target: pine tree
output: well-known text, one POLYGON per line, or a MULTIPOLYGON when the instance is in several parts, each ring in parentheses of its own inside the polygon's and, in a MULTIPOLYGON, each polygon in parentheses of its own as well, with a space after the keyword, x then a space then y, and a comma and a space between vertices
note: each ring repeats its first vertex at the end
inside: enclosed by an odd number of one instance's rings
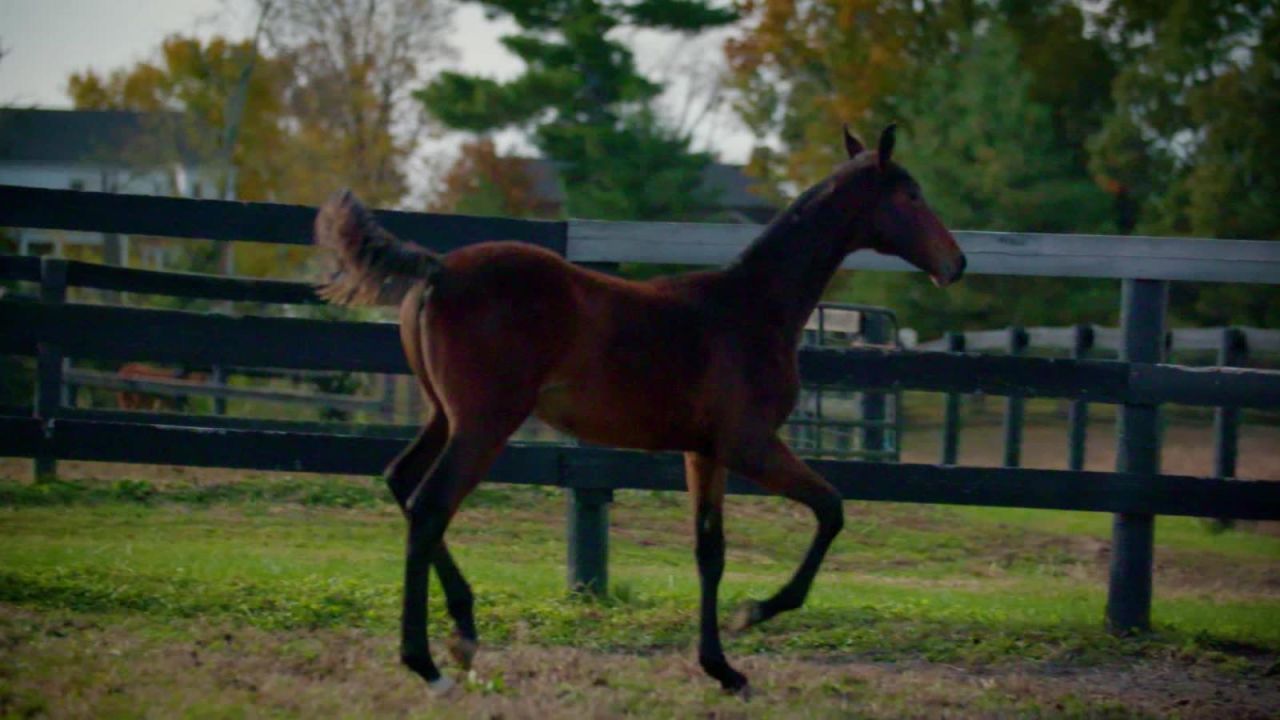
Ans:
POLYGON ((417 95, 431 114, 453 129, 484 133, 511 127, 525 129, 545 157, 557 163, 563 177, 570 215, 616 219, 674 219, 685 217, 707 201, 698 194, 700 171, 710 158, 704 154, 691 152, 689 139, 660 122, 652 105, 662 87, 639 73, 630 49, 614 37, 623 28, 647 28, 691 33, 731 23, 737 15, 701 0, 541 0, 479 0, 491 12, 508 14, 523 31, 501 38, 504 45, 525 63, 525 72, 508 83, 456 72, 445 72, 417 95))

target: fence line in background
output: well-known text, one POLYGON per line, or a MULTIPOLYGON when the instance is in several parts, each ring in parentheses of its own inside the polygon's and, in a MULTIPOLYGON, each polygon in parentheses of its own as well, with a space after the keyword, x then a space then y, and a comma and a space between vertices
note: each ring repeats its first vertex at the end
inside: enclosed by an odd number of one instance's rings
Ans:
MULTIPOLYGON (((968 273, 983 274, 1113 278, 1144 277, 1149 279, 1280 284, 1280 245, 1263 241, 1085 235, 961 231, 955 233, 968 258, 968 273)), ((484 240, 520 240, 544 246, 577 263, 645 262, 690 265, 723 265, 734 259, 759 232, 758 226, 686 223, 521 220, 378 210, 377 218, 390 232, 441 251, 484 240)), ((40 189, 0 185, 0 226, 293 244, 309 244, 315 209, 301 206, 40 189)), ((867 252, 851 254, 842 267, 851 269, 909 271, 913 268, 894 257, 867 252)))
MULTIPOLYGON (((958 352, 975 350, 996 351, 1008 357, 1036 350, 1068 351, 1072 360, 1084 360, 1093 356, 1100 338, 1105 349, 1122 350, 1122 329, 1079 324, 1071 327, 1012 327, 1004 329, 945 333, 942 338, 919 344, 916 350, 958 352)), ((1235 327, 1176 329, 1162 332, 1163 355, 1175 350, 1216 351, 1216 368, 1240 368, 1248 364, 1252 354, 1280 354, 1280 330, 1235 327)), ((1215 477, 1234 477, 1238 451, 1239 405, 1216 406, 1214 415, 1215 477)), ((1068 409, 1068 469, 1079 470, 1085 467, 1089 410, 1087 398, 1071 398, 1068 409)), ((959 394, 951 393, 946 396, 940 464, 954 464, 958 456, 962 419, 959 394)), ((1025 421, 1022 404, 1010 396, 1001 419, 1004 430, 1004 466, 1019 466, 1021 430, 1025 421)))

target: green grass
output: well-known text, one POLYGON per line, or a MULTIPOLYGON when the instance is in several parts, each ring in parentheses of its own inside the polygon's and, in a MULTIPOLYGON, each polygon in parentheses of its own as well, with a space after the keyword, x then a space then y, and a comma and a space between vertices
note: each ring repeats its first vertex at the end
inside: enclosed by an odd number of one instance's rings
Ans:
MULTIPOLYGON (((225 483, 176 479, 60 482, 37 485, 0 481, 0 716, 187 717, 498 717, 1005 717, 1136 718, 1202 713, 1264 718, 1280 701, 1274 680, 1280 648, 1280 538, 1242 530, 1213 534, 1198 519, 1162 518, 1158 521, 1155 630, 1141 637, 1117 638, 1102 630, 1110 517, 1098 514, 849 502, 848 521, 803 609, 726 639, 727 650, 759 691, 749 705, 721 695, 692 660, 698 590, 685 496, 645 492, 619 492, 611 511, 610 594, 597 600, 565 592, 564 496, 556 489, 486 485, 469 498, 449 534, 450 546, 475 589, 482 644, 478 676, 461 678, 466 692, 446 705, 435 702, 395 663, 404 520, 374 479, 229 475, 225 483)), ((731 497, 727 506, 728 565, 721 596, 723 610, 776 589, 793 572, 814 528, 807 511, 777 499, 731 497)), ((439 639, 451 630, 438 585, 431 593, 431 634, 439 639)))
MULTIPOLYGON (((1280 539, 1244 532, 1212 535, 1195 519, 1160 519, 1155 633, 1137 640, 1117 640, 1101 628, 1108 517, 1098 514, 850 503, 846 533, 839 539, 806 607, 729 641, 730 652, 836 653, 879 661, 923 660, 976 666, 1008 662, 1091 663, 1117 658, 1188 657, 1218 663, 1280 651, 1280 595, 1274 590, 1280 539)), ((309 478, 296 480, 252 479, 229 485, 157 487, 137 481, 0 486, 0 601, 46 610, 137 613, 163 619, 213 618, 265 629, 363 628, 375 633, 393 633, 398 607, 403 522, 375 482, 309 478)), ((563 501, 556 491, 492 486, 471 498, 450 534, 451 545, 478 594, 478 616, 485 641, 630 651, 687 647, 694 633, 697 586, 683 497, 620 492, 611 537, 611 596, 599 601, 570 597, 564 591, 563 501)), ((728 516, 729 556, 721 607, 773 591, 793 571, 813 527, 804 513, 779 501, 732 498, 728 516)), ((448 632, 438 587, 432 592, 433 633, 448 632)))

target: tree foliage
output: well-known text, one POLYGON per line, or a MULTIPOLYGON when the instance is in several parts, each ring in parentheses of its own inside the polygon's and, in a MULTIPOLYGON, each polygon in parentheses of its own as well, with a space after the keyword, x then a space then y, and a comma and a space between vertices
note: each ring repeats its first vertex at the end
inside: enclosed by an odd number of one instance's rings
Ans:
POLYGON ((166 138, 215 161, 233 140, 232 157, 236 172, 236 195, 242 199, 316 203, 336 187, 349 186, 376 205, 398 204, 406 190, 403 165, 419 139, 418 106, 409 96, 424 64, 449 52, 442 38, 449 18, 440 0, 258 0, 264 34, 261 48, 252 42, 172 36, 163 42, 157 58, 103 74, 90 71, 71 75, 67 91, 78 108, 180 112, 186 119, 182 138, 166 138), (234 123, 239 134, 227 131, 234 123))
POLYGON ((397 205, 407 191, 404 164, 420 140, 424 119, 411 94, 429 64, 450 56, 452 51, 445 39, 450 20, 449 5, 442 0, 256 0, 265 22, 265 48, 288 63, 293 73, 283 89, 282 99, 296 138, 288 164, 297 170, 293 190, 316 201, 338 185, 352 187, 373 205, 397 205))
POLYGON ((534 178, 523 159, 499 155, 491 139, 482 139, 462 144, 458 158, 442 177, 442 188, 435 198, 430 209, 434 211, 476 215, 488 215, 512 217, 537 217, 540 213, 534 178))
MULTIPOLYGON (((739 114, 761 140, 749 169, 786 194, 826 174, 840 158, 834 137, 843 121, 870 133, 892 119, 904 124, 901 157, 945 222, 956 228, 1027 231, 1177 234, 1268 239, 1280 233, 1278 136, 1266 126, 1280 108, 1280 14, 1269 0, 1177 0, 1157 3, 1143 0, 742 0, 745 31, 725 47, 739 114)), ((1113 318, 1114 283, 974 278, 942 295, 911 277, 838 282, 838 292, 890 301, 921 329, 963 323, 992 326, 1009 322, 1106 321, 1113 318)), ((1175 321, 1276 323, 1280 299, 1273 291, 1177 284, 1173 291, 1175 321)))
MULTIPOLYGON (((1272 1, 1179 0, 1163 3, 1118 0, 1097 20, 1116 41, 1115 54, 1124 60, 1113 89, 1116 109, 1091 140, 1091 165, 1100 177, 1132 194, 1136 207, 1136 230, 1144 233, 1273 240, 1280 237, 1280 136, 1271 125, 1280 112, 1280 13, 1272 1)), ((1173 289, 1173 304, 1181 319, 1206 324, 1241 323, 1280 326, 1280 288, 1178 283, 1173 289)))
POLYGON ((521 32, 501 38, 505 47, 524 62, 524 72, 508 82, 457 72, 444 72, 417 95, 429 112, 450 128, 482 133, 508 128, 524 129, 546 158, 556 162, 564 179, 570 214, 585 217, 622 218, 682 218, 700 204, 697 190, 701 169, 710 158, 690 151, 689 140, 660 122, 651 104, 662 88, 638 72, 631 49, 616 37, 625 29, 648 28, 693 32, 730 23, 736 14, 699 0, 548 0, 532 3, 515 0, 481 0, 489 12, 506 14, 520 26, 521 32))
MULTIPOLYGON (((113 109, 179 113, 182 120, 177 123, 154 123, 146 147, 128 148, 140 164, 182 152, 214 165, 225 150, 226 111, 238 89, 241 72, 254 53, 250 41, 234 42, 216 37, 207 41, 176 35, 164 39, 156 59, 101 74, 88 70, 70 75, 66 89, 74 106, 80 109, 113 109)), ((290 187, 283 149, 287 141, 282 119, 281 89, 292 71, 287 62, 269 59, 258 62, 246 88, 246 105, 252 110, 243 115, 239 140, 231 156, 236 169, 234 195, 248 199, 274 198, 290 187)))

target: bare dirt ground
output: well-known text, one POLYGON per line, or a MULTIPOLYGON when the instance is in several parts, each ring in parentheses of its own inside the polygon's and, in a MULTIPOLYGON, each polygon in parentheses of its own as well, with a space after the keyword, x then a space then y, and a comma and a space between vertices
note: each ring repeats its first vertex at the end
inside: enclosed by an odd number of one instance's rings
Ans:
POLYGON ((833 656, 815 657, 746 656, 739 664, 754 679, 750 701, 723 696, 702 674, 690 652, 640 655, 515 645, 483 651, 475 678, 444 698, 431 697, 421 683, 395 665, 395 639, 348 631, 272 632, 233 626, 191 626, 175 631, 87 616, 43 614, 0 604, 0 712, 7 717, 35 716, 208 717, 274 716, 343 717, 588 718, 630 716, 733 718, 764 717, 1118 717, 1269 718, 1280 708, 1280 683, 1259 673, 1233 675, 1168 658, 1114 667, 973 670, 926 663, 879 664, 833 656), (23 672, 51 664, 66 672, 23 672))

